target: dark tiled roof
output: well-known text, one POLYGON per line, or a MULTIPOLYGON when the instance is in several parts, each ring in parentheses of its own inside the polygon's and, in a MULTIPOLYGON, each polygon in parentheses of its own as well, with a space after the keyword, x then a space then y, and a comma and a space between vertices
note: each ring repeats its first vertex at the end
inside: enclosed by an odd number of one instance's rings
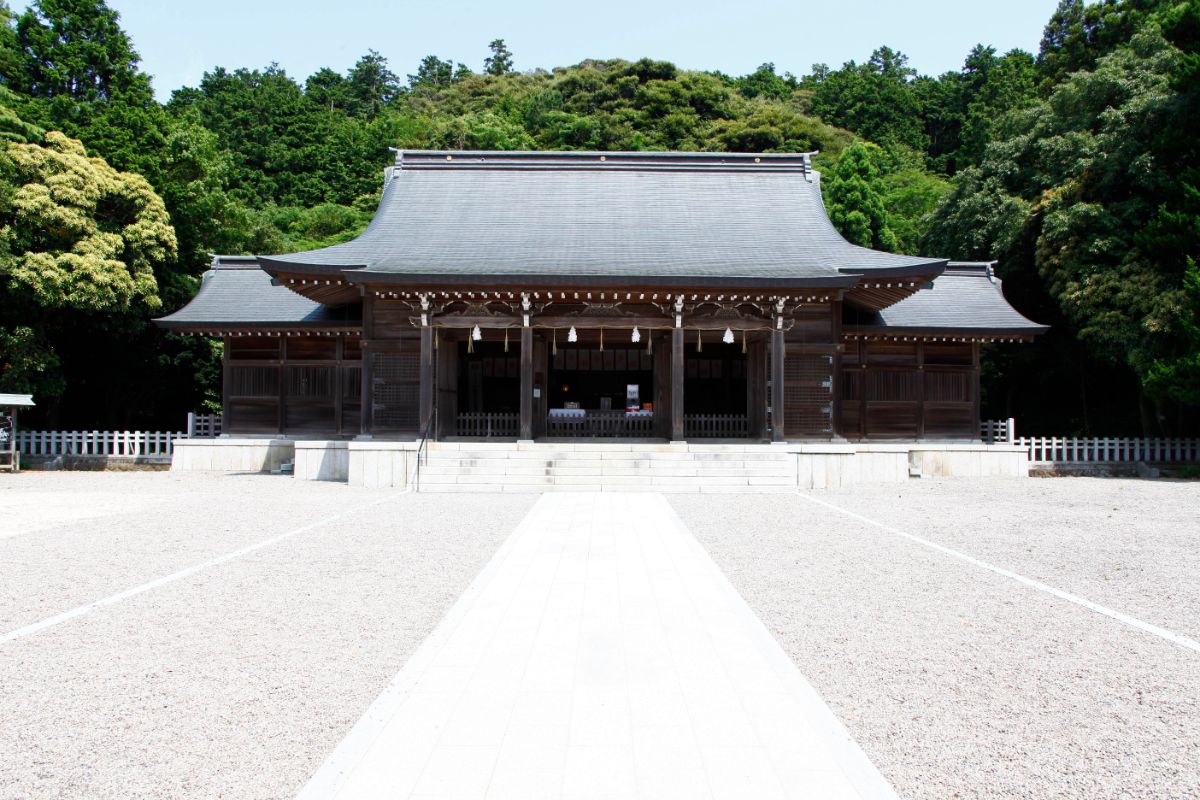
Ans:
POLYGON ((850 313, 845 324, 846 330, 927 333, 957 331, 970 332, 975 331, 999 334, 1030 335, 1044 332, 1049 328, 1033 322, 1016 311, 1004 297, 1000 280, 995 277, 990 263, 950 262, 943 274, 934 280, 931 289, 925 289, 881 311, 850 313))
POLYGON ((312 251, 260 258, 265 269, 303 272, 354 269, 369 277, 456 281, 506 276, 574 281, 590 279, 618 281, 657 278, 714 283, 752 281, 784 285, 792 281, 838 285, 850 283, 840 270, 927 273, 939 271, 945 260, 889 254, 851 245, 836 232, 825 214, 817 174, 809 168, 807 154, 755 155, 673 153, 525 153, 402 152, 389 172, 380 206, 368 228, 354 241, 312 251))
POLYGON ((256 258, 222 256, 214 260, 213 268, 206 272, 199 292, 185 307, 156 321, 166 327, 191 328, 206 326, 218 328, 244 325, 262 327, 314 327, 351 324, 342 310, 326 307, 275 283, 271 276, 260 268, 256 258))

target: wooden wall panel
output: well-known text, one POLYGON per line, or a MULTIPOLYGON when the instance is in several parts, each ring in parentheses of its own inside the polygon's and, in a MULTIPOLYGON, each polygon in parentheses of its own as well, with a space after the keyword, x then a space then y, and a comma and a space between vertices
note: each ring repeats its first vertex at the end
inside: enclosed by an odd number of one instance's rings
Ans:
POLYGON ((868 438, 916 439, 918 402, 890 402, 865 402, 865 429, 868 438))
POLYGON ((374 428, 378 431, 416 431, 419 426, 420 353, 412 348, 399 352, 377 352, 373 354, 373 388, 374 428))
POLYGON ((344 434, 355 434, 359 430, 361 410, 361 392, 362 388, 361 367, 357 364, 349 364, 341 366, 341 420, 340 432, 344 434))
POLYGON ((834 343, 834 325, 832 304, 817 304, 813 305, 803 305, 796 309, 792 317, 792 328, 786 332, 786 341, 791 342, 816 343, 834 343))
POLYGON ((873 365, 910 365, 915 366, 917 362, 917 343, 900 342, 870 341, 865 344, 865 363, 873 365))
POLYGON ((276 434, 278 427, 278 399, 229 399, 226 415, 222 420, 222 429, 228 433, 249 434, 276 434))
POLYGON ((391 300, 376 298, 373 304, 372 313, 373 326, 371 338, 376 339, 388 339, 405 338, 418 335, 418 330, 411 322, 412 316, 419 316, 419 310, 415 310, 408 304, 398 300, 391 300))
POLYGON ((304 433, 334 436, 358 433, 361 389, 360 351, 358 338, 330 336, 293 336, 278 338, 257 337, 227 340, 229 357, 224 367, 224 429, 231 433, 254 434, 304 433), (347 352, 353 360, 345 362, 347 352))
POLYGON ((230 337, 225 339, 227 353, 230 359, 235 361, 250 360, 272 360, 279 359, 281 339, 277 338, 253 336, 255 337, 230 337))
MULTIPOLYGON (((309 433, 334 433, 337 429, 335 402, 337 374, 337 366, 333 364, 328 366, 287 366, 283 368, 286 394, 285 417, 285 428, 286 432, 309 433)), ((288 357, 296 355, 295 343, 288 342, 288 357)), ((316 348, 300 348, 303 353, 319 352, 316 348)))
POLYGON ((945 403, 925 402, 925 433, 927 438, 939 437, 958 438, 975 438, 978 434, 978 428, 974 419, 974 405, 970 403, 945 403))
POLYGON ((832 383, 833 360, 831 355, 787 352, 784 359, 783 379, 784 399, 784 430, 788 439, 816 437, 827 438, 832 435, 832 383))
POLYGON ((843 368, 839 385, 843 393, 839 430, 848 438, 885 439, 978 438, 976 371, 971 343, 855 341, 846 342, 841 361, 843 368))

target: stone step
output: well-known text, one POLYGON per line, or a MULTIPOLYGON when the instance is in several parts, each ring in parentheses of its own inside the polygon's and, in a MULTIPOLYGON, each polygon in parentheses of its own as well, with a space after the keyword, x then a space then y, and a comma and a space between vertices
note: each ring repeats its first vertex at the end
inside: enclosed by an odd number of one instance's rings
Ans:
POLYGON ((551 486, 556 485, 601 485, 624 486, 638 485, 655 487, 692 485, 700 487, 733 486, 771 486, 796 487, 796 476, 747 476, 743 475, 727 476, 607 476, 585 475, 564 476, 552 475, 500 475, 488 473, 476 474, 451 473, 447 474, 427 474, 423 471, 419 480, 422 489, 436 485, 461 484, 486 485, 494 484, 551 486))
POLYGON ((745 467, 734 464, 709 467, 699 467, 692 465, 639 467, 635 466, 565 466, 549 465, 508 466, 491 463, 477 463, 466 462, 460 465, 451 465, 432 462, 421 467, 421 475, 479 474, 496 475, 525 475, 621 477, 625 476, 642 477, 664 476, 681 477, 730 477, 743 476, 750 477, 795 476, 795 469, 764 468, 755 466, 745 467))
POLYGON ((712 462, 667 461, 663 462, 636 460, 622 461, 566 460, 539 461, 494 459, 430 459, 421 468, 440 471, 484 469, 507 474, 538 473, 563 471, 576 472, 585 470, 600 474, 671 473, 681 471, 691 474, 716 474, 730 470, 742 470, 750 472, 773 474, 791 473, 795 471, 795 466, 792 462, 783 463, 733 460, 712 462))
POLYGON ((429 452, 461 450, 535 451, 613 452, 617 451, 638 452, 751 452, 768 449, 771 445, 759 442, 735 443, 658 443, 603 441, 521 442, 495 442, 474 440, 454 442, 430 442, 428 446, 429 452))
POLYGON ((795 492, 795 486, 736 485, 726 486, 706 486, 693 483, 673 486, 622 485, 600 484, 550 484, 544 485, 495 483, 465 484, 460 483, 427 485, 423 483, 417 491, 424 493, 538 493, 550 491, 601 492, 657 492, 667 494, 790 494, 795 492))
POLYGON ((750 451, 733 451, 729 452, 707 451, 698 452, 680 451, 661 452, 653 451, 590 451, 493 449, 487 450, 429 450, 429 460, 440 459, 454 460, 459 459, 529 460, 584 460, 588 461, 615 460, 696 461, 719 461, 727 459, 749 461, 786 462, 795 460, 795 454, 775 451, 758 452, 750 451))

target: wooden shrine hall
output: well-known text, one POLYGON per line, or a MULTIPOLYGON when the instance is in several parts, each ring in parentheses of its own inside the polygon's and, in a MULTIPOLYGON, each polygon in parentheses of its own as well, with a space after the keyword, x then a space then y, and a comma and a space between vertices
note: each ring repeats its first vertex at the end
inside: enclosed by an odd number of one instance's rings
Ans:
POLYGON ((344 244, 282 256, 217 256, 197 295, 186 307, 158 321, 165 328, 223 339, 223 428, 227 434, 335 438, 542 439, 944 440, 979 438, 981 343, 1026 340, 1044 330, 1008 305, 991 265, 892 254, 850 245, 830 225, 809 154, 402 151, 387 170, 380 207, 364 233, 344 244))

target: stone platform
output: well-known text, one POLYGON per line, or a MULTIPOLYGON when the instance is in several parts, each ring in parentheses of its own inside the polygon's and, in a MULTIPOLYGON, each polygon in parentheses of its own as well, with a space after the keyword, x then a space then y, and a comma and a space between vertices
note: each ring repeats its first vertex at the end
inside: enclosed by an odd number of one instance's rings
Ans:
POLYGON ((418 471, 418 443, 414 441, 249 439, 227 438, 178 442, 172 469, 182 471, 270 471, 286 461, 294 461, 294 479, 344 482, 371 488, 411 488, 425 492, 653 491, 657 492, 788 493, 801 489, 835 488, 863 483, 901 483, 917 477, 1026 477, 1030 469, 1026 451, 1018 446, 962 442, 854 443, 779 443, 483 442, 429 442, 418 471))

